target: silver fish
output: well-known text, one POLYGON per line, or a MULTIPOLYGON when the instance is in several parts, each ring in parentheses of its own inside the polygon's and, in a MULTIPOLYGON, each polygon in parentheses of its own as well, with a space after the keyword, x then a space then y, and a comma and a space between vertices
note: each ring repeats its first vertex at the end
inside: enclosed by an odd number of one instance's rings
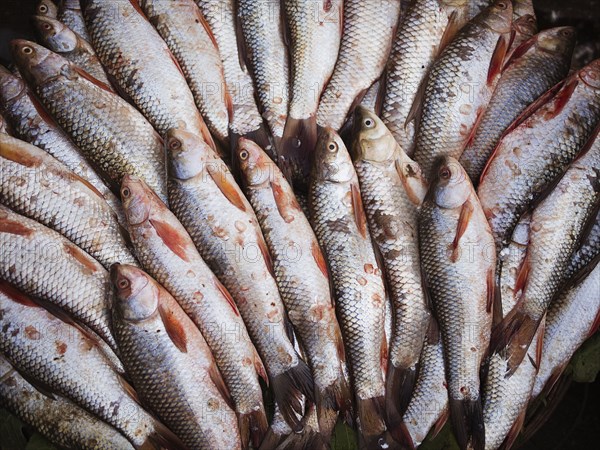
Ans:
POLYGON ((61 22, 78 34, 86 41, 90 42, 90 37, 89 37, 81 9, 80 0, 61 0, 56 18, 61 22))
POLYGON ((598 260, 600 257, 600 210, 596 216, 594 223, 588 234, 577 251, 573 255, 572 259, 566 274, 565 279, 570 280, 577 275, 594 261, 598 260))

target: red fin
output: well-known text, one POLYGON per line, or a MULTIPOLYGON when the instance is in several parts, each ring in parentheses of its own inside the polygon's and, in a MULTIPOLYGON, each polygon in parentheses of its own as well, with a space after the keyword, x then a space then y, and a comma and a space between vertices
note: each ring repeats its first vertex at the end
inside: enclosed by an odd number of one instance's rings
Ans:
POLYGON ((451 261, 455 263, 460 255, 459 248, 460 240, 466 231, 473 213, 474 209, 472 204, 470 200, 467 200, 462 206, 459 218, 458 220, 456 234, 452 244, 452 250, 451 261))
POLYGON ((28 237, 35 233, 34 229, 29 228, 18 221, 13 220, 8 218, 4 218, 0 217, 0 233, 4 233, 28 237))
POLYGON ((17 146, 14 146, 9 144, 9 145, 0 146, 0 155, 1 157, 26 167, 39 167, 43 161, 37 157, 32 155, 28 152, 23 150, 17 146))
POLYGON ((236 315, 238 316, 240 315, 236 305, 231 295, 222 283, 215 277, 213 281, 214 281, 215 286, 220 292, 227 302, 231 307, 236 315))
POLYGON ((76 174, 73 174, 73 178, 83 184, 103 200, 106 201, 105 197, 103 195, 100 191, 87 180, 83 178, 76 174))
POLYGON ((520 412, 518 416, 508 432, 507 436, 501 447, 504 450, 510 450, 514 444, 523 426, 525 420, 527 409, 523 408, 520 412))
POLYGON ((268 388, 269 384, 269 379, 266 370, 262 361, 255 348, 254 351, 254 366, 257 373, 267 386, 268 388))
POLYGON ((287 195, 280 184, 274 181, 271 181, 270 184, 275 202, 280 215, 286 223, 291 223, 294 219, 294 214, 302 211, 295 198, 295 197, 287 195))
POLYGON ((30 101, 34 107, 36 111, 42 120, 53 127, 58 127, 58 126, 52 117, 45 109, 36 97, 32 93, 28 92, 27 95, 30 101))
POLYGON ((491 344, 493 351, 500 352, 507 348, 508 365, 507 376, 511 376, 517 368, 525 356, 538 328, 541 319, 535 319, 522 312, 518 305, 510 312, 506 316, 501 323, 492 330, 491 344))
POLYGON ((493 268, 488 271, 487 278, 487 295, 486 310, 488 313, 492 313, 496 294, 495 272, 493 268))
POLYGON ((70 243, 65 242, 63 245, 64 250, 71 256, 81 264, 88 272, 94 273, 98 271, 98 267, 92 257, 75 245, 70 243))
POLYGON ((357 227, 362 237, 365 238, 367 237, 367 225, 365 212, 364 210, 359 188, 356 183, 351 183, 351 196, 354 216, 357 227))
POLYGON ((402 447, 400 448, 411 450, 415 450, 415 446, 413 438, 410 433, 405 423, 401 421, 396 428, 391 428, 390 432, 395 441, 399 443, 402 447))
POLYGON ((566 83, 558 93, 552 100, 552 108, 544 114, 544 119, 549 120, 553 119, 561 113, 569 101, 572 95, 579 83, 576 78, 572 78, 569 82, 566 83))
POLYGON ((216 39, 211 29, 209 24, 206 19, 204 15, 196 3, 196 8, 194 8, 194 14, 201 25, 202 26, 209 37, 214 46, 218 49, 218 44, 216 39))
POLYGON ((526 286, 529 275, 530 269, 530 264, 528 254, 527 252, 523 261, 522 261, 516 281, 515 280, 514 293, 516 294, 520 292, 523 292, 526 286))
POLYGON ((158 310, 166 331, 174 344, 182 353, 187 353, 187 336, 183 326, 174 315, 173 311, 169 310, 162 302, 159 305, 158 310))
POLYGON ((248 450, 248 443, 251 442, 254 449, 258 449, 264 438, 267 433, 268 427, 267 419, 264 410, 260 408, 260 410, 245 414, 238 414, 238 426, 242 443, 242 450, 248 450))
POLYGON ((103 82, 97 79, 84 70, 77 66, 71 63, 71 68, 80 76, 103 90, 112 94, 115 92, 107 85, 103 82))
POLYGON ((247 211, 246 204, 241 193, 236 183, 227 179, 227 174, 221 170, 207 170, 210 176, 224 196, 227 198, 230 203, 242 211, 247 211))
POLYGON ((477 112, 477 115, 474 123, 471 129, 468 137, 464 146, 464 150, 465 149, 471 146, 477 133, 481 120, 484 115, 485 111, 485 108, 479 108, 477 112))
POLYGON ((0 280, 0 290, 5 296, 19 304, 29 307, 38 307, 42 307, 27 295, 17 289, 3 280, 0 280))
POLYGON ((522 43, 515 49, 508 60, 505 64, 503 70, 504 71, 512 64, 517 60, 527 53, 530 48, 532 48, 538 39, 536 35, 522 43))
POLYGON ((311 251, 313 258, 315 261, 322 274, 328 279, 329 277, 327 264, 322 252, 317 241, 313 240, 311 247, 311 251))
POLYGON ((491 59, 490 64, 488 71, 487 82, 488 86, 491 86, 500 74, 502 70, 507 52, 508 51, 509 43, 505 35, 501 35, 498 40, 493 54, 491 59))
POLYGON ((184 261, 190 262, 186 249, 190 245, 191 245, 186 235, 182 235, 181 231, 167 223, 154 219, 150 219, 150 223, 155 230, 158 236, 171 251, 184 261))
POLYGON ((147 18, 145 14, 140 5, 138 0, 129 0, 135 11, 139 13, 143 18, 147 20, 147 18))
POLYGON ((228 389, 223 379, 221 374, 218 369, 217 365, 213 362, 210 367, 208 371, 210 377, 215 386, 223 398, 229 406, 233 409, 234 407, 231 401, 231 397, 228 389))
POLYGON ((386 336, 384 331, 384 333, 382 333, 382 338, 380 348, 380 365, 383 373, 384 375, 387 371, 388 361, 388 349, 386 336))

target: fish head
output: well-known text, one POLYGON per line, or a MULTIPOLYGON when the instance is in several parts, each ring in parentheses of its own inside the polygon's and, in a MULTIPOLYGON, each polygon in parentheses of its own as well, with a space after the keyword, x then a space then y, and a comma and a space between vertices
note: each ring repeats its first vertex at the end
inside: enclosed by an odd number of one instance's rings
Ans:
POLYGON ((37 5, 36 10, 36 14, 39 15, 54 18, 56 18, 58 14, 58 8, 56 4, 50 0, 41 0, 37 5))
POLYGON ((356 176, 350 156, 340 136, 332 128, 325 128, 320 134, 317 143, 315 153, 315 159, 313 169, 313 178, 318 180, 336 183, 345 183, 350 181, 356 176))
POLYGON ((580 79, 587 85, 594 89, 600 89, 600 59, 596 59, 580 70, 579 75, 580 79))
POLYGON ((43 42, 45 44, 54 51, 59 52, 69 52, 75 49, 77 45, 77 37, 75 33, 62 23, 57 20, 50 17, 42 16, 33 16, 33 23, 43 42))
POLYGON ((131 226, 141 225, 150 219, 153 204, 156 196, 143 180, 138 177, 131 175, 125 175, 122 180, 120 192, 124 211, 128 224, 131 226))
POLYGON ((20 78, 16 76, 3 66, 0 66, 0 97, 4 102, 8 102, 21 96, 25 92, 26 88, 25 83, 20 78))
POLYGON ((207 156, 211 150, 209 145, 200 137, 181 128, 172 128, 167 131, 165 143, 168 162, 169 175, 180 180, 187 180, 194 177, 202 172, 206 165, 207 156))
POLYGON ((242 175, 244 182, 247 186, 259 186, 268 182, 272 179, 273 163, 266 153, 254 142, 248 139, 239 138, 237 154, 242 175))
POLYGON ((153 316, 157 311, 159 304, 159 292, 155 283, 152 283, 148 275, 140 269, 131 265, 121 264, 113 264, 111 267, 111 280, 114 286, 116 294, 113 307, 117 314, 124 320, 134 322, 140 322, 153 316))
POLYGON ((64 67, 69 66, 69 62, 65 59, 42 46, 27 40, 16 39, 11 42, 11 52, 15 63, 24 77, 34 85, 43 84, 46 80, 60 76, 64 67))
POLYGON ((572 52, 575 44, 576 32, 574 27, 566 26, 564 27, 558 27, 542 31, 536 37, 538 49, 539 48, 549 53, 566 54, 572 52))
POLYGON ((354 119, 354 133, 355 137, 352 148, 352 155, 355 160, 364 160, 374 162, 382 162, 391 161, 396 153, 397 143, 381 119, 372 111, 359 105, 355 110, 354 119))
POLYGON ((534 14, 535 14, 533 6, 533 0, 512 0, 513 12, 514 16, 520 18, 526 15, 530 15, 535 19, 534 14))
POLYGON ((527 37, 533 37, 537 31, 537 22, 536 17, 530 14, 527 14, 520 17, 513 22, 513 28, 520 34, 527 37))
POLYGON ((473 189, 468 176, 458 161, 451 157, 446 156, 438 159, 432 169, 430 189, 428 193, 429 200, 433 201, 438 207, 445 209, 454 209, 462 206, 468 200, 472 193, 473 189))
POLYGON ((488 28, 498 33, 502 34, 509 33, 512 25, 512 14, 513 10, 511 0, 498 0, 490 6, 488 8, 481 17, 485 25, 488 28))

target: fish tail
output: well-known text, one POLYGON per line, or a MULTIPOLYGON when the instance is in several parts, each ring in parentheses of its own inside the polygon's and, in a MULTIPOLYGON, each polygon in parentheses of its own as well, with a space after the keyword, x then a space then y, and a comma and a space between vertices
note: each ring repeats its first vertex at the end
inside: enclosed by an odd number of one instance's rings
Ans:
POLYGON ((275 450, 280 444, 284 440, 285 436, 274 432, 272 428, 269 428, 258 450, 275 450))
POLYGON ((159 450, 163 449, 172 450, 183 450, 188 448, 175 434, 164 425, 154 419, 154 428, 155 430, 141 446, 135 446, 139 450, 159 450))
POLYGON ((260 408, 259 410, 243 414, 238 413, 238 423, 242 442, 242 446, 244 449, 248 449, 248 443, 251 442, 253 448, 259 448, 267 432, 268 426, 266 415, 264 409, 260 408))
POLYGON ((347 415, 351 415, 352 405, 352 396, 350 388, 346 379, 341 372, 338 378, 330 385, 322 389, 316 389, 316 403, 317 413, 320 430, 323 435, 330 435, 332 432, 337 420, 338 412, 343 416, 347 415))
POLYGON ((330 448, 328 444, 329 440, 318 431, 313 429, 310 427, 306 427, 301 433, 293 433, 286 437, 284 441, 277 447, 277 450, 327 450, 330 448))
POLYGON ((289 117, 286 123, 281 143, 280 157, 280 166, 287 179, 296 184, 301 180, 306 180, 310 172, 313 156, 317 141, 317 124, 315 115, 312 115, 304 119, 297 119, 289 117))
POLYGON ((415 450, 415 443, 413 438, 405 423, 402 421, 394 428, 390 429, 390 433, 395 441, 400 444, 401 448, 409 450, 415 450))
POLYGON ((386 378, 386 394, 385 398, 387 423, 394 438, 398 428, 402 423, 402 416, 406 410, 410 401, 417 376, 417 371, 416 367, 397 367, 389 363, 386 378))
POLYGON ((454 433, 460 448, 464 450, 468 448, 475 450, 484 450, 485 446, 485 433, 482 403, 480 397, 474 400, 462 399, 462 400, 450 398, 449 402, 450 416, 452 420, 454 433))
POLYGON ((290 368, 286 371, 276 376, 272 380, 272 386, 275 399, 283 417, 293 430, 297 432, 303 428, 299 418, 303 416, 303 411, 301 399, 303 395, 313 403, 315 399, 313 378, 309 368, 303 360, 298 357, 298 364, 290 368))
POLYGON ((367 448, 376 448, 382 441, 388 433, 385 431, 387 430, 384 419, 385 409, 385 396, 380 396, 363 399, 357 398, 356 404, 359 427, 362 437, 365 441, 367 448))

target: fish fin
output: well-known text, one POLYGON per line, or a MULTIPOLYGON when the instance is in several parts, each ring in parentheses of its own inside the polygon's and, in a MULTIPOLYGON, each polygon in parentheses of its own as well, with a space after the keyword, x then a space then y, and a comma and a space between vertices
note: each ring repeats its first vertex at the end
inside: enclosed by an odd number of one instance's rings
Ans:
POLYGON ((561 113, 567 104, 574 92, 579 83, 579 82, 576 78, 572 78, 570 81, 565 83, 565 84, 557 94, 551 100, 553 108, 544 115, 544 118, 547 120, 553 119, 561 113))
POLYGON ((600 253, 594 257, 588 264, 573 275, 570 280, 566 282, 562 289, 566 290, 576 286, 586 279, 592 271, 593 271, 600 261, 600 253))
POLYGON ((464 146, 463 151, 472 145, 477 134, 478 129, 482 119, 485 113, 485 108, 478 108, 476 118, 474 123, 470 130, 468 137, 464 146))
POLYGON ((359 426, 360 432, 367 444, 367 448, 372 448, 371 446, 382 438, 386 431, 386 427, 384 419, 385 413, 385 396, 381 396, 362 399, 358 397, 356 401, 357 413, 357 417, 359 421, 359 426))
POLYGON ((234 407, 229 390, 225 383, 223 378, 216 364, 213 359, 213 361, 208 370, 209 377, 223 398, 230 408, 234 409, 234 407))
POLYGON ((270 254, 269 250, 262 234, 260 230, 257 230, 257 240, 256 242, 258 246, 264 261, 270 274, 275 278, 276 278, 273 266, 272 258, 270 254))
POLYGON ((218 43, 210 26, 204 15, 196 3, 196 8, 194 8, 194 14, 196 18, 203 28, 216 49, 218 49, 218 43))
POLYGON ((515 61, 519 59, 528 52, 528 50, 534 46, 538 39, 537 35, 534 35, 533 37, 523 42, 514 50, 509 58, 504 65, 503 71, 506 71, 508 67, 510 67, 515 61))
POLYGON ((486 313, 493 313, 496 294, 496 289, 495 272, 493 268, 488 270, 487 277, 487 290, 486 313))
POLYGON ((235 182, 228 179, 226 171, 225 173, 221 170, 208 170, 209 175, 221 192, 227 199, 230 203, 242 211, 248 211, 247 204, 238 186, 235 182))
POLYGON ((274 181, 270 181, 271 188, 276 206, 280 216, 287 223, 291 223, 294 219, 294 214, 301 213, 302 211, 295 197, 286 193, 280 183, 274 181))
POLYGON ((434 439, 441 431, 447 422, 449 418, 449 412, 448 408, 445 408, 434 425, 432 429, 429 434, 429 439, 434 439))
POLYGON ((166 222, 155 219, 150 219, 149 222, 155 230, 158 236, 169 249, 183 261, 190 262, 190 260, 187 254, 187 248, 190 243, 182 235, 180 231, 166 222))
POLYGON ((471 448, 474 450, 484 450, 485 436, 483 411, 480 397, 474 400, 465 400, 454 399, 449 397, 449 410, 455 436, 460 448, 471 448))
POLYGON ((531 266, 529 259, 529 253, 526 249, 526 254, 524 259, 521 263, 517 277, 515 282, 514 291, 515 293, 524 292, 525 288, 526 288, 531 266))
POLYGON ((5 281, 0 279, 0 291, 9 299, 23 306, 41 308, 41 305, 26 294, 20 291, 5 281))
POLYGON ((311 253, 316 264, 319 269, 325 278, 329 280, 329 275, 327 263, 324 257, 320 247, 316 239, 311 243, 311 253))
POLYGON ((387 339, 384 331, 384 333, 382 333, 381 345, 380 346, 380 366, 382 371, 383 377, 387 371, 388 361, 388 354, 387 339))
POLYGON ((261 446, 260 444, 259 450, 274 450, 279 448, 279 446, 286 437, 285 435, 281 435, 277 433, 276 434, 270 426, 265 436, 262 441, 261 446))
MULTIPOLYGON (((248 49, 246 45, 246 39, 244 36, 242 24, 240 15, 238 11, 234 11, 235 23, 235 28, 237 48, 239 65, 243 72, 248 72, 248 67, 252 67, 248 63, 249 59, 248 54, 248 49)), ((237 2, 235 2, 235 8, 238 8, 237 2)))
POLYGON ((297 416, 303 417, 303 410, 301 400, 302 395, 306 396, 309 400, 314 401, 314 383, 311 372, 305 362, 298 357, 298 364, 290 368, 284 372, 272 378, 271 383, 275 399, 282 415, 285 420, 292 429, 297 432, 301 430, 303 426, 297 416))
POLYGON ((316 389, 315 396, 315 402, 318 420, 320 429, 324 432, 330 433, 335 425, 338 413, 339 412, 342 417, 352 412, 352 393, 349 384, 341 370, 332 384, 322 389, 316 389))
POLYGON ((329 450, 328 439, 318 430, 314 430, 312 427, 308 426, 298 433, 292 433, 285 437, 285 439, 277 446, 276 450, 329 450))
POLYGON ((119 83, 117 78, 109 73, 106 73, 107 78, 110 83, 114 88, 113 94, 115 93, 128 103, 135 107, 135 103, 130 95, 126 91, 125 89, 121 87, 119 83))
POLYGON ((253 345, 253 349, 254 356, 253 360, 255 369, 260 378, 263 380, 267 387, 269 386, 269 379, 265 368, 261 358, 256 350, 253 345))
POLYGON ((354 218, 359 232, 362 237, 366 240, 368 233, 367 226, 366 217, 360 193, 360 189, 357 183, 351 183, 351 195, 354 218))
POLYGON ((456 233, 452 245, 452 250, 451 261, 455 263, 460 255, 459 247, 460 240, 466 231, 474 211, 474 208, 470 200, 467 200, 462 206, 460 214, 457 225, 456 233))
POLYGON ((414 440, 409 431, 405 423, 401 420, 395 428, 390 425, 390 433, 393 439, 404 449, 411 450, 415 450, 415 445, 414 440))
POLYGON ((314 114, 304 119, 296 119, 289 116, 286 122, 282 139, 280 165, 285 176, 294 186, 303 179, 309 176, 313 160, 318 134, 316 117, 314 114))
POLYGON ((161 302, 158 307, 159 314, 168 335, 175 346, 183 353, 187 353, 187 336, 184 328, 174 315, 174 312, 171 310, 161 302))
POLYGON ((536 339, 536 344, 535 363, 533 364, 536 369, 536 373, 538 371, 542 360, 543 350, 543 341, 545 333, 546 319, 546 315, 545 313, 542 319, 536 332, 537 333, 535 337, 536 339))
POLYGON ((404 127, 406 128, 410 122, 415 121, 415 129, 417 128, 416 124, 420 118, 426 91, 428 75, 426 75, 421 82, 416 92, 410 109, 408 113, 404 123, 404 127))
POLYGON ((98 272, 101 266, 88 254, 83 250, 74 244, 70 242, 64 242, 63 245, 64 250, 86 270, 86 272, 93 273, 91 274, 98 272))
POLYGON ((397 367, 390 363, 388 367, 386 378, 386 391, 385 395, 386 411, 386 418, 387 424, 393 437, 397 440, 402 433, 401 427, 403 415, 407 408, 410 401, 417 377, 417 367, 397 367))
POLYGON ((236 304, 233 298, 229 292, 223 284, 219 280, 215 275, 213 281, 214 285, 225 299, 236 315, 240 317, 240 314, 236 304))
POLYGON ((138 449, 141 450, 164 450, 162 449, 171 450, 192 450, 187 446, 170 430, 158 420, 154 419, 153 423, 155 431, 149 436, 147 441, 142 444, 138 449))
POLYGON ((119 375, 118 379, 119 383, 123 389, 132 400, 139 404, 141 404, 141 402, 137 393, 133 387, 126 379, 119 375))
POLYGON ((510 450, 513 446, 520 432, 523 427, 526 415, 527 409, 523 408, 520 412, 515 421, 511 427, 504 441, 500 447, 501 450, 510 450))
POLYGON ((436 60, 448 44, 450 44, 461 27, 462 18, 460 13, 457 11, 453 11, 448 19, 448 22, 438 45, 438 49, 436 53, 436 60))
MULTIPOLYGON (((493 295, 494 297, 492 301, 492 327, 494 327, 502 321, 504 317, 504 313, 502 305, 502 295, 500 287, 500 281, 494 278, 493 295)), ((489 279, 488 282, 488 296, 490 295, 489 292, 490 287, 489 284, 489 279)), ((489 296, 488 299, 489 302, 489 296)))
POLYGON ((487 85, 492 86, 497 78, 501 73, 509 46, 509 42, 506 35, 501 35, 498 40, 490 62, 487 77, 487 85))
MULTIPOLYGON (((600 123, 595 128, 590 136, 586 142, 577 155, 573 162, 577 161, 587 154, 590 149, 591 149, 598 138, 600 134, 600 123)), ((597 191, 597 185, 598 181, 596 181, 595 186, 596 187, 595 191, 597 191)), ((595 215, 591 217, 592 221, 595 219, 595 215)))
POLYGON ((252 448, 259 448, 268 430, 268 424, 265 412, 263 408, 246 414, 237 413, 238 423, 241 438, 242 448, 244 450, 248 450, 250 441, 252 444, 252 448))
POLYGON ((31 92, 27 91, 27 97, 31 102, 35 109, 38 114, 45 123, 58 128, 58 126, 53 118, 46 110, 38 99, 31 92))
POLYGON ((59 394, 55 393, 52 387, 41 380, 35 378, 24 371, 20 371, 20 370, 13 366, 18 373, 30 384, 39 392, 43 395, 53 400, 56 400, 58 395, 59 394))
POLYGON ((107 85, 103 82, 94 77, 84 70, 78 66, 71 64, 71 68, 80 76, 103 90, 112 94, 115 93, 112 88, 107 85))

